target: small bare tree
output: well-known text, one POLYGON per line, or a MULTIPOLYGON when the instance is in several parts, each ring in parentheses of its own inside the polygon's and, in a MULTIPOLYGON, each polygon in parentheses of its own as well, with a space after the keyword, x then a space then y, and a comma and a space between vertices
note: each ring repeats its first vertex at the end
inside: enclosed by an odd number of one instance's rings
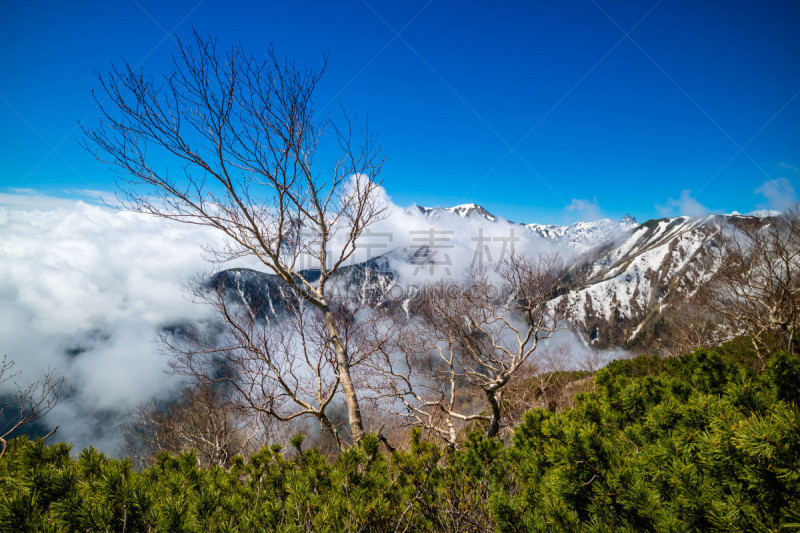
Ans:
MULTIPOLYGON (((351 378, 351 360, 330 298, 329 283, 337 271, 355 255, 356 241, 365 229, 383 215, 385 207, 379 199, 377 177, 383 163, 383 154, 366 127, 359 129, 346 117, 342 128, 315 117, 312 97, 322 74, 279 59, 271 48, 263 61, 235 46, 223 54, 217 51, 216 40, 195 34, 190 45, 181 42, 172 71, 156 80, 126 64, 99 78, 109 105, 97 98, 103 117, 97 129, 84 129, 87 147, 121 173, 119 200, 127 209, 167 219, 214 228, 228 239, 225 248, 208 250, 218 262, 245 256, 253 257, 280 278, 289 290, 307 302, 321 317, 327 330, 327 340, 335 357, 335 384, 341 387, 346 402, 351 435, 360 440, 364 430, 356 391, 351 378), (325 131, 332 129, 339 155, 321 172, 315 159, 325 131)), ((244 344, 235 349, 250 349, 244 344)))
POLYGON ((460 428, 471 422, 485 424, 487 437, 497 436, 502 424, 504 390, 509 381, 530 362, 541 341, 563 327, 562 313, 547 304, 555 294, 562 272, 559 260, 555 255, 543 255, 535 259, 514 255, 503 265, 494 281, 485 269, 472 269, 462 281, 447 280, 431 283, 421 290, 414 309, 414 317, 392 343, 386 345, 369 361, 374 374, 384 378, 374 383, 381 390, 391 413, 413 425, 421 426, 453 446, 457 444, 460 428))
POLYGON ((558 410, 563 402, 562 393, 566 384, 577 379, 567 371, 572 357, 572 352, 568 344, 560 345, 539 350, 536 355, 520 367, 514 380, 507 385, 504 402, 508 420, 514 425, 522 422, 525 413, 533 407, 548 409, 554 411, 558 410))
POLYGON ((698 295, 702 295, 706 289, 702 288, 699 292, 680 305, 675 307, 667 318, 667 327, 650 346, 646 346, 642 353, 652 353, 656 351, 668 356, 674 357, 689 353, 701 348, 709 348, 718 346, 730 337, 729 328, 719 320, 717 315, 712 312, 705 306, 697 305, 698 295))
MULTIPOLYGON (((65 379, 52 371, 48 371, 42 379, 25 386, 18 386, 8 401, 0 405, 0 419, 7 424, 0 429, 0 458, 4 455, 7 448, 7 438, 24 426, 41 418, 51 411, 59 402, 59 396, 65 379)), ((0 366, 0 384, 8 382, 18 377, 21 373, 13 370, 14 363, 3 356, 0 366)), ((50 437, 57 430, 57 426, 44 437, 50 437)))
POLYGON ((140 405, 131 412, 128 421, 120 427, 124 438, 122 452, 131 458, 138 467, 143 468, 150 465, 159 452, 179 453, 191 449, 197 450, 199 463, 205 467, 229 467, 236 455, 247 456, 267 444, 269 439, 275 437, 270 431, 270 420, 257 417, 240 409, 237 403, 231 401, 223 387, 214 387, 203 384, 195 384, 184 389, 178 398, 170 402, 150 401, 140 405))
POLYGON ((736 334, 744 333, 751 336, 754 348, 761 358, 771 345, 796 353, 793 339, 800 316, 800 209, 795 205, 783 214, 762 221, 743 219, 728 234, 721 237, 721 245, 714 253, 718 269, 710 282, 700 289, 697 296, 704 307, 722 319, 729 332, 736 334))

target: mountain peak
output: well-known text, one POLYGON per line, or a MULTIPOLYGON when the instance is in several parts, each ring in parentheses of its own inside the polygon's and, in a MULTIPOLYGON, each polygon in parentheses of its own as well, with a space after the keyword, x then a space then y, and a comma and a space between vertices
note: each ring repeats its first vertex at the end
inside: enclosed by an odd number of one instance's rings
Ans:
POLYGON ((445 208, 446 211, 456 214, 462 217, 466 217, 470 216, 474 213, 484 217, 491 221, 495 221, 496 217, 487 211, 486 209, 479 205, 474 203, 467 204, 463 204, 452 207, 445 208))
POLYGON ((638 221, 632 216, 627 212, 624 217, 619 221, 619 225, 626 229, 630 229, 639 225, 638 221))
MULTIPOLYGON (((455 214, 461 217, 470 217, 474 215, 480 216, 492 222, 496 221, 496 217, 490 213, 480 205, 471 203, 457 205, 452 207, 427 207, 414 205, 419 212, 428 217, 438 218, 443 213, 455 214)), ((406 212, 412 211, 408 209, 406 212)))

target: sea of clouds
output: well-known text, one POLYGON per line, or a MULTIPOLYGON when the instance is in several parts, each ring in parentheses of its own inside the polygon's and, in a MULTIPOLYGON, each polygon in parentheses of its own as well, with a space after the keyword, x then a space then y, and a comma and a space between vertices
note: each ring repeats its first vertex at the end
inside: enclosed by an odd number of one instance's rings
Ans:
MULTIPOLYGON (((20 385, 39 378, 50 368, 65 376, 68 395, 44 421, 48 427, 58 425, 58 439, 74 442, 76 451, 90 444, 109 453, 116 453, 119 440, 116 428, 131 408, 151 398, 168 398, 181 388, 181 378, 167 373, 168 357, 159 352, 155 337, 163 328, 205 318, 210 309, 193 301, 187 290, 189 280, 218 268, 245 267, 260 269, 255 260, 241 259, 225 265, 211 265, 203 246, 223 246, 223 238, 212 229, 170 221, 98 205, 95 200, 69 200, 39 195, 29 190, 0 196, 0 352, 15 362, 20 385)), ((438 250, 434 267, 397 263, 404 283, 421 283, 430 277, 455 276, 478 261, 492 269, 510 250, 511 241, 518 252, 557 251, 553 244, 526 231, 520 226, 501 219, 492 224, 481 217, 462 218, 446 212, 432 219, 413 209, 403 209, 384 196, 388 215, 371 228, 371 234, 364 237, 353 262, 396 249, 414 250, 431 245, 438 250)), ((0 395, 13 391, 13 381, 0 385, 0 395)))
MULTIPOLYGON (((14 361, 21 384, 41 377, 47 369, 55 369, 65 377, 69 394, 44 422, 59 426, 58 439, 73 441, 78 449, 90 443, 112 453, 116 440, 113 429, 131 407, 151 397, 168 396, 180 385, 177 378, 165 373, 166 359, 158 354, 154 341, 158 329, 167 325, 203 318, 207 310, 187 299, 185 289, 188 278, 207 267, 200 244, 220 240, 206 229, 188 226, 75 200, 65 200, 23 193, 0 195, 0 351, 14 361)), ((6 382, 0 393, 8 393, 14 383, 6 382)))

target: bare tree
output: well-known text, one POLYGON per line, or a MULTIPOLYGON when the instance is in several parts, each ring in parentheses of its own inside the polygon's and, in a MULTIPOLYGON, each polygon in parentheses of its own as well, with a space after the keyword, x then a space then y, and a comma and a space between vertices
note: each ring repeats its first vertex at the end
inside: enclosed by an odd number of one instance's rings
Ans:
POLYGON ((364 434, 357 394, 351 379, 351 360, 330 297, 329 284, 336 271, 354 256, 357 239, 368 226, 384 215, 384 205, 379 201, 377 177, 383 163, 383 153, 366 127, 358 128, 346 116, 342 128, 315 117, 312 97, 324 70, 299 69, 292 61, 280 60, 271 48, 262 61, 237 46, 219 54, 216 40, 193 33, 192 44, 181 43, 171 72, 155 79, 125 64, 99 77, 108 104, 97 98, 103 117, 97 129, 84 129, 87 147, 95 151, 96 156, 120 172, 120 201, 127 209, 185 223, 214 227, 228 239, 225 248, 208 250, 218 262, 245 256, 254 257, 283 281, 289 290, 306 301, 322 318, 335 359, 336 385, 344 392, 351 434, 357 441, 364 434), (321 172, 315 156, 327 130, 332 130, 339 155, 321 172))
MULTIPOLYGON (((7 420, 7 425, 0 429, 0 458, 4 455, 7 448, 7 438, 22 427, 41 418, 51 411, 59 403, 59 395, 64 383, 64 378, 59 376, 53 371, 48 371, 42 379, 25 386, 18 386, 8 401, 0 405, 0 420, 7 420)), ((13 371, 14 363, 4 356, 0 364, 0 384, 8 382, 18 377, 21 373, 13 371)), ((56 426, 45 438, 50 436, 57 430, 56 426)))
POLYGON ((529 362, 540 341, 563 327, 561 312, 548 306, 561 278, 561 265, 556 255, 543 255, 535 259, 514 255, 503 265, 495 281, 485 269, 472 269, 463 281, 446 280, 432 283, 421 289, 415 309, 416 316, 391 343, 379 350, 381 356, 369 359, 373 372, 384 379, 376 381, 374 386, 382 388, 391 413, 413 425, 421 426, 453 446, 457 444, 460 428, 469 423, 485 424, 487 437, 498 435, 503 417, 503 396, 506 385, 529 362))
POLYGON ((183 390, 179 398, 170 402, 150 401, 140 405, 132 411, 127 422, 120 427, 124 439, 122 450, 139 467, 147 467, 159 452, 179 453, 193 448, 198 451, 200 464, 206 467, 229 467, 236 455, 246 456, 265 445, 275 435, 269 434, 270 420, 257 418, 239 409, 236 403, 230 401, 224 389, 203 384, 195 384, 183 390))
POLYGON ((800 316, 800 209, 795 205, 783 214, 765 220, 751 219, 740 220, 728 234, 721 237, 721 243, 714 256, 718 269, 712 280, 698 291, 699 301, 710 311, 722 319, 730 334, 747 334, 751 336, 754 348, 761 358, 770 346, 776 346, 792 353, 796 351, 793 340, 800 316))
MULTIPOLYGON (((337 423, 329 418, 328 411, 337 394, 341 381, 335 349, 330 340, 327 321, 307 300, 287 289, 280 297, 282 308, 277 316, 270 317, 247 300, 230 296, 238 293, 220 282, 211 286, 203 285, 197 287, 196 296, 214 307, 217 319, 211 328, 206 324, 189 326, 180 336, 162 335, 162 341, 174 357, 170 364, 175 373, 189 376, 207 385, 221 384, 231 389, 231 399, 255 415, 265 415, 284 422, 310 417, 318 419, 322 430, 329 432, 340 449, 345 446, 337 423)), ((349 352, 351 364, 358 364, 363 357, 359 348, 353 348, 352 343, 361 325, 344 305, 331 305, 344 348, 349 352)))
POLYGON ((538 351, 535 357, 530 359, 518 370, 514 380, 507 385, 504 402, 508 420, 514 425, 521 423, 526 412, 535 407, 556 411, 561 410, 568 400, 565 396, 565 389, 572 383, 581 379, 586 372, 584 370, 570 371, 570 363, 573 359, 573 354, 569 344, 564 343, 554 347, 549 346, 538 351))
MULTIPOLYGON (((639 347, 641 353, 653 353, 657 351, 668 356, 674 357, 689 353, 701 348, 709 348, 718 346, 730 337, 729 328, 719 320, 718 315, 714 314, 707 306, 697 305, 698 301, 696 295, 673 309, 667 318, 667 326, 650 346, 639 347)), ((698 294, 703 296, 705 289, 701 289, 698 294)))

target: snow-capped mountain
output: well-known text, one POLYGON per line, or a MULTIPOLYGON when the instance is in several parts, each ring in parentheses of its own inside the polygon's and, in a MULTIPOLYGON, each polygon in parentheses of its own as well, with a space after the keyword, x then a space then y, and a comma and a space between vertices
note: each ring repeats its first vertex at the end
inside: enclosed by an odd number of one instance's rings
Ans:
MULTIPOLYGON (((244 302, 259 315, 263 317, 279 316, 285 309, 285 299, 291 296, 284 283, 277 275, 244 268, 223 270, 210 278, 208 286, 224 292, 227 298, 244 302)), ((362 305, 377 306, 385 303, 390 290, 395 286, 396 273, 390 264, 395 253, 391 253, 370 259, 359 264, 343 266, 338 272, 334 281, 336 291, 352 301, 362 305)), ((317 282, 319 270, 302 270, 298 273, 311 283, 317 282)))
POLYGON ((482 217, 491 222, 494 222, 498 219, 481 206, 473 203, 469 203, 450 207, 427 207, 415 205, 406 211, 407 213, 417 211, 429 218, 437 219, 443 215, 455 215, 463 218, 472 217, 482 217))
MULTIPOLYGON (((565 226, 532 224, 518 225, 493 215, 475 203, 447 208, 429 208, 414 206, 406 212, 419 212, 434 221, 453 216, 486 220, 490 224, 505 223, 523 227, 540 237, 565 246, 572 252, 571 266, 564 281, 565 293, 552 303, 564 303, 569 312, 573 328, 589 342, 599 347, 630 345, 652 334, 658 323, 713 275, 716 267, 707 252, 717 245, 720 232, 746 221, 761 220, 755 217, 736 215, 687 216, 648 221, 640 225, 630 214, 617 222, 606 219, 592 222, 580 222, 565 226)), ((401 291, 392 292, 402 284, 401 272, 410 265, 420 267, 421 250, 396 248, 362 263, 345 267, 336 275, 336 285, 351 299, 365 305, 406 304, 394 296, 405 294, 401 291)), ((257 305, 263 314, 274 314, 279 308, 281 282, 275 276, 253 271, 231 270, 216 275, 215 283, 223 283, 230 294, 257 305)), ((313 279, 314 272, 306 271, 307 279, 313 279)))
POLYGON ((760 217, 733 215, 710 215, 701 217, 686 216, 648 221, 619 238, 607 241, 586 253, 576 261, 569 273, 570 291, 559 299, 565 299, 573 324, 585 335, 586 339, 600 346, 631 344, 653 335, 660 321, 665 319, 703 284, 711 278, 718 267, 709 253, 719 244, 719 237, 723 231, 733 230, 742 223, 768 223, 760 217))
MULTIPOLYGON (((613 238, 639 226, 638 222, 630 214, 626 214, 623 218, 618 221, 603 219, 587 222, 577 222, 569 225, 539 224, 535 223, 525 224, 518 224, 536 235, 554 242, 567 244, 581 252, 586 251, 602 242, 613 238)), ((416 205, 405 211, 410 214, 418 212, 435 221, 447 216, 457 216, 463 218, 478 219, 482 218, 492 223, 503 221, 513 224, 505 219, 497 217, 478 204, 471 203, 448 207, 426 207, 416 205)))
POLYGON ((584 251, 605 241, 616 237, 639 226, 638 222, 630 214, 626 214, 620 221, 613 221, 609 219, 602 219, 590 222, 578 222, 568 225, 545 225, 533 223, 524 225, 526 228, 539 235, 552 241, 567 243, 584 251))

